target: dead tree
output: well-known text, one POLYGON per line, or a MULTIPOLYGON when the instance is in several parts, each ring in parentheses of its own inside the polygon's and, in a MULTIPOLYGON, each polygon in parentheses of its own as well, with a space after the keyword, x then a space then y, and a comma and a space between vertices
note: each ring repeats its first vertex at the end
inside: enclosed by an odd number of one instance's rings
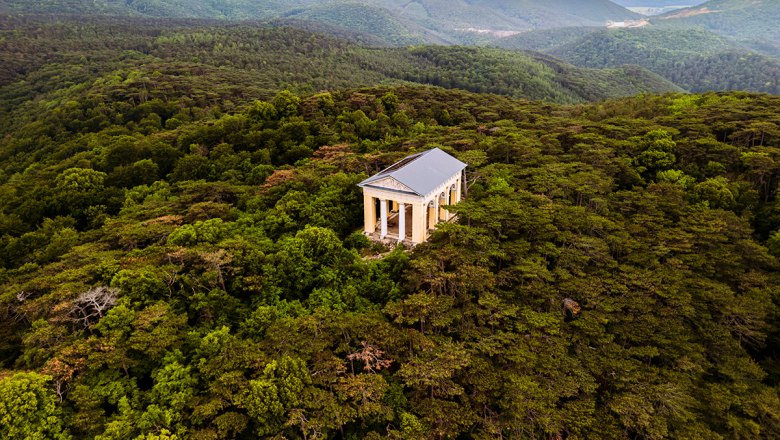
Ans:
POLYGON ((115 305, 119 293, 119 289, 103 286, 94 287, 79 295, 75 300, 69 314, 75 325, 84 329, 87 329, 101 319, 107 312, 111 308, 115 305))

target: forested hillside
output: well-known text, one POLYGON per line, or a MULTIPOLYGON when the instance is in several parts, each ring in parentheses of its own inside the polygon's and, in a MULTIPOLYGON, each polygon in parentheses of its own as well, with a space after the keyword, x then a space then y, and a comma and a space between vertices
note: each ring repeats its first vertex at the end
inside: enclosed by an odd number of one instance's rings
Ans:
POLYGON ((281 88, 289 87, 301 91, 316 91, 330 88, 385 83, 413 82, 560 102, 580 102, 641 93, 678 90, 673 84, 648 72, 622 68, 604 70, 582 69, 542 56, 490 49, 454 47, 368 48, 337 39, 294 29, 195 21, 178 22, 114 18, 96 19, 85 25, 81 20, 55 20, 0 17, 0 49, 5 61, 0 67, 0 116, 8 122, 0 131, 14 129, 14 120, 39 112, 41 108, 65 104, 94 114, 93 124, 104 124, 100 118, 113 116, 101 112, 101 102, 114 100, 145 101, 157 99, 167 102, 181 96, 187 97, 185 106, 232 108, 238 103, 272 96, 281 88), (132 84, 132 95, 122 97, 115 95, 127 84, 132 84), (68 103, 71 96, 77 96, 77 102, 68 103))
POLYGON ((139 91, 133 82, 120 81, 105 97, 99 115, 74 103, 53 106, 2 139, 2 221, 0 418, 11 421, 0 428, 3 438, 182 438, 490 438, 494 437, 651 438, 773 438, 780 435, 777 305, 780 210, 776 192, 780 166, 780 100, 766 95, 667 95, 565 107, 421 87, 359 89, 300 96, 287 92, 227 112, 216 112, 208 101, 127 99, 139 91), (469 199, 455 208, 461 220, 440 227, 429 242, 408 253, 398 248, 378 259, 360 257, 385 252, 359 235, 362 207, 357 182, 401 157, 435 145, 469 163, 469 199), (24 394, 27 406, 11 403, 24 394))
POLYGON ((675 29, 652 27, 635 29, 613 29, 569 28, 530 32, 502 39, 496 44, 500 47, 539 50, 578 66, 597 68, 614 67, 630 64, 642 66, 687 90, 697 92, 715 90, 745 90, 778 94, 780 90, 780 59, 753 52, 711 32, 698 29, 675 29))
POLYGON ((288 13, 284 17, 299 19, 315 23, 322 23, 377 37, 389 44, 397 46, 405 46, 429 42, 446 43, 447 39, 437 38, 429 33, 422 27, 409 20, 404 20, 384 8, 371 6, 358 3, 347 3, 343 4, 326 4, 288 13))
POLYGON ((600 27, 567 27, 563 28, 559 28, 529 31, 496 39, 492 44, 498 47, 509 49, 515 49, 535 51, 546 53, 550 51, 569 44, 577 42, 589 35, 604 30, 600 27))
POLYGON ((694 7, 671 12, 653 20, 654 25, 683 28, 699 27, 736 40, 743 44, 753 48, 776 56, 780 56, 780 6, 780 2, 773 0, 711 0, 694 7))
MULTIPOLYGON (((0 439, 112 440, 387 439, 780 439, 780 96, 744 92, 689 94, 642 67, 578 68, 543 54, 477 47, 365 47, 376 37, 324 23, 333 11, 354 11, 350 5, 312 10, 301 0, 297 11, 275 22, 306 26, 309 30, 246 22, 106 17, 0 16, 0 439), (363 197, 357 183, 401 158, 436 146, 467 163, 465 201, 449 208, 458 219, 438 226, 428 242, 409 249, 370 242, 362 233, 363 197), (301 16, 317 13, 322 20, 301 25, 301 16), (328 37, 310 30, 324 30, 347 38, 328 37)), ((663 52, 637 43, 674 35, 589 29, 566 29, 561 35, 573 48, 586 39, 605 42, 597 47, 664 64, 663 52)), ((663 42, 680 60, 730 51, 731 43, 702 31, 663 42)), ((173 8, 188 4, 179 0, 91 1, 101 14, 111 7, 173 8)), ((516 37, 550 51, 553 33, 516 37)), ((250 1, 200 2, 203 7, 239 8, 250 1)), ((408 26, 378 15, 366 25, 408 26)), ((490 0, 492 8, 542 4, 490 0)), ((16 0, 0 0, 0 11, 25 7, 16 0)), ((83 5, 80 1, 51 0, 48 6, 83 5)), ((460 2, 403 3, 442 7, 460 2)), ((270 9, 286 2, 263 2, 270 9)))
POLYGON ((608 21, 635 18, 637 15, 607 0, 561 0, 554 2, 539 0, 482 0, 478 1, 454 0, 393 0, 389 1, 371 0, 360 2, 349 0, 334 0, 326 2, 314 0, 273 1, 261 0, 232 0, 228 2, 211 0, 50 0, 44 1, 0 0, 0 11, 28 14, 116 15, 167 18, 193 18, 243 20, 262 20, 284 18, 308 19, 320 23, 327 23, 350 31, 362 31, 390 43, 401 45, 417 41, 432 43, 457 43, 471 40, 476 34, 467 30, 509 30, 513 31, 567 26, 602 25, 608 21))

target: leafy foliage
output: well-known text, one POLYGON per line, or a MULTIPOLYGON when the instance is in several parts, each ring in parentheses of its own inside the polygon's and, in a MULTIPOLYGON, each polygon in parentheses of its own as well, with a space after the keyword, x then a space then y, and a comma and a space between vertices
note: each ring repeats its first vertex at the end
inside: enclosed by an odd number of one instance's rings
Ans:
MULTIPOLYGON (((3 255, 0 359, 8 373, 0 386, 33 389, 38 403, 20 425, 91 438, 414 438, 571 437, 590 438, 773 438, 780 434, 777 345, 780 145, 779 98, 747 93, 646 96, 569 107, 430 87, 403 86, 298 94, 286 90, 262 100, 217 111, 208 100, 168 113, 166 102, 104 100, 105 108, 157 116, 165 122, 151 129, 130 118, 85 128, 83 110, 56 117, 58 107, 29 119, 20 116, 3 141, 3 255), (437 145, 470 163, 468 198, 454 208, 459 222, 440 225, 428 243, 411 250, 375 249, 353 234, 362 223, 362 198, 355 183, 407 154, 437 145), (121 178, 120 171, 141 161, 157 167, 156 181, 121 178)), ((24 409, 11 391, 0 393, 0 408, 24 409)))
POLYGON ((62 431, 61 423, 58 417, 54 394, 45 384, 51 378, 35 373, 18 373, 0 380, 0 422, 2 422, 0 429, 3 438, 9 439, 26 439, 35 440, 52 439, 63 440, 71 438, 62 431))
MULTIPOLYGON (((774 438, 780 436, 778 292, 780 261, 780 98, 753 93, 647 95, 588 104, 583 101, 670 87, 639 68, 579 70, 550 58, 484 48, 368 48, 298 30, 232 24, 107 18, 83 23, 67 19, 4 17, 2 48, 8 59, 1 76, 0 202, 0 433, 8 438, 179 439, 290 438, 774 438), (360 233, 364 202, 356 183, 402 157, 437 145, 469 163, 467 200, 452 208, 459 220, 439 226, 428 242, 410 250, 369 243, 360 233), (566 106, 456 89, 577 103, 566 106), (385 81, 395 85, 353 88, 385 81)), ((163 9, 178 3, 159 1, 132 4, 163 9)), ((362 9, 346 7, 316 11, 325 15, 362 9)), ((96 8, 123 5, 117 2, 96 2, 96 8)))

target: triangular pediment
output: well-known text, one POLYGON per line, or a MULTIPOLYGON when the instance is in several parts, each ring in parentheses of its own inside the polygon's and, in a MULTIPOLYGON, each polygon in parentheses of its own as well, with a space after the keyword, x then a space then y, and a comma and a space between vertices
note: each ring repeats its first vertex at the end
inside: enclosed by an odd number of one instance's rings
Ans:
POLYGON ((391 177, 387 177, 370 182, 370 186, 384 188, 398 191, 402 191, 412 193, 416 192, 410 188, 397 180, 391 177))

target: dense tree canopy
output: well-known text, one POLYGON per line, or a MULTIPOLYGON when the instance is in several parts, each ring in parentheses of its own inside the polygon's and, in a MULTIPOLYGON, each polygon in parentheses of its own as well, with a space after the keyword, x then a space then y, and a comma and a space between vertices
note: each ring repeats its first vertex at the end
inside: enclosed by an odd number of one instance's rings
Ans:
MULTIPOLYGON (((0 311, 0 360, 3 370, 0 419, 22 392, 35 396, 6 430, 45 429, 44 435, 107 439, 356 438, 773 438, 780 435, 778 346, 780 121, 778 97, 746 93, 648 96, 566 107, 443 89, 408 87, 343 90, 300 95, 289 91, 217 112, 209 102, 103 99, 103 121, 78 104, 51 107, 2 138, 0 311), (371 244, 361 235, 362 197, 355 183, 407 154, 437 146, 468 162, 468 199, 454 208, 459 221, 440 226, 429 242, 410 251, 371 244)), ((112 88, 121 97, 134 84, 125 80, 112 88)))

